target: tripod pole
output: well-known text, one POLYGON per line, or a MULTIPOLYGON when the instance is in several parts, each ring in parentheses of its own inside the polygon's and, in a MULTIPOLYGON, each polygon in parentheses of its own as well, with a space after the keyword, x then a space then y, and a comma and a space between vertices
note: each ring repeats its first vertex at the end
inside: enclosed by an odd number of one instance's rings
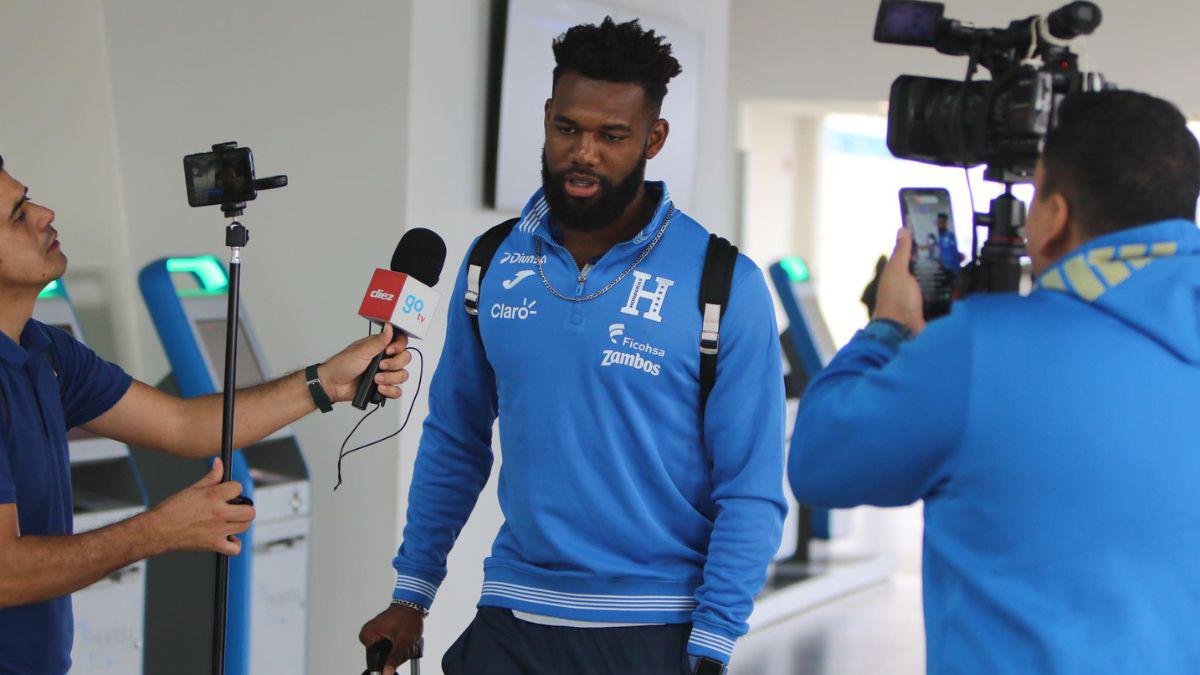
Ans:
MULTIPOLYGON (((234 423, 234 396, 236 388, 237 338, 239 330, 241 249, 248 243, 248 230, 235 219, 227 228, 226 242, 230 249, 226 347, 223 392, 223 410, 221 458, 223 465, 222 483, 231 479, 234 423)), ((212 675, 223 675, 225 668, 229 574, 230 560, 228 556, 217 553, 217 562, 214 609, 212 675)), ((231 503, 251 503, 246 497, 240 496, 231 503)))
POLYGON ((1006 183, 1004 193, 991 200, 989 212, 975 214, 974 227, 984 226, 988 227, 988 236, 982 248, 969 267, 969 273, 959 286, 963 296, 976 292, 989 293, 1000 293, 1015 292, 1019 290, 1022 272, 1020 259, 1027 253, 1022 234, 1026 216, 1026 205, 1012 194, 1012 185, 1006 183))

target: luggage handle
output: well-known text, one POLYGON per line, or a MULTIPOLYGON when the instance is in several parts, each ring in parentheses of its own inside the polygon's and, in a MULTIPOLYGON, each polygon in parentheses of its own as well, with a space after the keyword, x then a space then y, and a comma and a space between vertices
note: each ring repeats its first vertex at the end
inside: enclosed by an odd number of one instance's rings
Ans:
MULTIPOLYGON (((363 675, 381 675, 388 656, 392 649, 392 642, 386 638, 378 641, 369 646, 366 651, 367 669, 363 675)), ((420 675, 420 660, 423 655, 423 648, 424 642, 423 637, 418 639, 414 646, 410 662, 411 675, 420 675)))

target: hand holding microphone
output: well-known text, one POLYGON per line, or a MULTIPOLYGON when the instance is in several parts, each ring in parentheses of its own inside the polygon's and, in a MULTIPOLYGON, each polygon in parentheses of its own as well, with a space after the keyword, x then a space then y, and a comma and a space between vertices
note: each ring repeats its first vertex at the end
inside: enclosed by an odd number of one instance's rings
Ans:
POLYGON ((380 349, 368 365, 359 382, 353 401, 355 408, 364 409, 371 403, 382 403, 385 399, 399 397, 398 385, 408 376, 402 370, 409 360, 388 356, 401 352, 406 346, 408 337, 422 338, 426 334, 440 297, 433 288, 438 282, 446 257, 445 243, 438 234, 423 228, 416 228, 406 232, 394 252, 389 270, 376 269, 359 309, 359 315, 384 326, 383 333, 390 336, 392 328, 402 333, 404 343, 381 341, 387 349, 380 349), (402 371, 392 375, 393 369, 402 371))
POLYGON ((354 398, 365 370, 382 355, 372 376, 381 396, 395 399, 401 395, 400 386, 408 380, 409 374, 405 369, 411 361, 411 353, 405 351, 408 344, 408 337, 386 324, 382 332, 356 341, 318 367, 319 378, 332 402, 350 401, 354 398))

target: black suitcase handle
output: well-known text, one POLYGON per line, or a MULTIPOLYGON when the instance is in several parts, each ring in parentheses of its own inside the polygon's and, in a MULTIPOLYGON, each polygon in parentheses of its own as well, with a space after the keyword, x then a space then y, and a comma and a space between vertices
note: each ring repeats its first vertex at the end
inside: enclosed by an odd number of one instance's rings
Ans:
MULTIPOLYGON (((392 649, 392 642, 386 639, 382 639, 367 647, 366 653, 367 669, 363 675, 381 675, 388 656, 392 649)), ((423 638, 419 638, 414 647, 413 654, 409 661, 412 675, 420 675, 420 660, 423 655, 423 638)))

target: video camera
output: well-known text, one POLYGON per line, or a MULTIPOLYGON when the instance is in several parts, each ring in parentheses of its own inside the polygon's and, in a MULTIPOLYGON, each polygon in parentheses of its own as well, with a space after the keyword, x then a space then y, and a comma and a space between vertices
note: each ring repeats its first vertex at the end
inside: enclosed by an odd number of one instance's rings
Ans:
POLYGON ((1007 28, 982 28, 944 17, 944 4, 919 0, 882 0, 877 18, 873 40, 883 43, 930 47, 943 54, 968 57, 967 76, 961 81, 902 74, 891 86, 886 144, 895 157, 944 166, 969 167, 985 164, 984 179, 1005 184, 1005 193, 992 201, 989 214, 976 213, 973 225, 989 227, 989 237, 959 278, 959 297, 975 292, 1007 292, 1019 290, 1024 242, 1025 205, 1011 193, 1012 184, 1030 182, 1048 131, 1056 124, 1058 107, 1069 93, 1103 90, 1109 86, 1100 74, 1082 71, 1071 46, 1074 39, 1092 33, 1101 23, 1100 7, 1084 0, 1073 2, 1045 16, 1037 15, 1011 22, 1007 28), (973 79, 980 65, 992 75, 990 80, 973 79))

